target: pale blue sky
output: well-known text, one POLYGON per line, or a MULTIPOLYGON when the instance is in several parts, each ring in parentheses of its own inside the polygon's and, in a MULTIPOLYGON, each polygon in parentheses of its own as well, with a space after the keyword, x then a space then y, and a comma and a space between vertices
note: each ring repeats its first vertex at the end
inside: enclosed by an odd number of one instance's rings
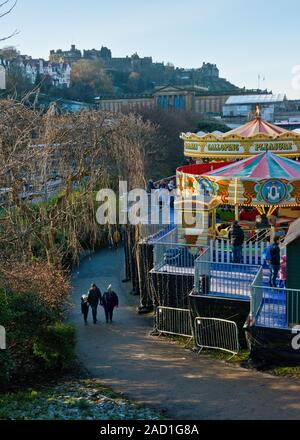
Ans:
POLYGON ((220 67, 221 76, 240 86, 257 87, 259 73, 266 78, 264 85, 275 92, 286 92, 290 98, 300 98, 300 90, 294 90, 292 86, 292 68, 300 64, 299 44, 300 40, 300 0, 179 0, 42 0, 20 0, 16 10, 8 17, 1 19, 0 36, 7 34, 16 28, 21 32, 8 43, 17 46, 22 53, 27 53, 35 57, 48 57, 50 49, 68 49, 73 42, 80 48, 99 48, 103 45, 110 47, 114 56, 123 56, 137 52, 142 56, 152 56, 155 61, 171 62, 177 66, 186 67, 200 67, 204 61, 215 63, 220 67))

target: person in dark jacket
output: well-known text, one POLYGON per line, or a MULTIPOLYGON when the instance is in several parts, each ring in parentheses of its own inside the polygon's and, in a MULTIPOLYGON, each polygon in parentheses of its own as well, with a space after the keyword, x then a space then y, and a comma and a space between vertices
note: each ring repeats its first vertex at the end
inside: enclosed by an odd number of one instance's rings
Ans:
POLYGON ((242 247, 244 242, 245 236, 243 231, 241 227, 240 226, 238 221, 235 221, 232 228, 230 229, 229 234, 229 239, 232 247, 233 253, 233 263, 238 264, 240 264, 242 259, 242 247))
POLYGON ((94 324, 97 324, 97 316, 98 306, 102 304, 102 297, 100 289, 94 284, 93 283, 90 289, 89 288, 88 298, 88 302, 92 310, 94 324))
POLYGON ((270 278, 269 282, 270 286, 276 288, 277 286, 277 280, 280 269, 281 256, 279 243, 280 241, 279 237, 275 237, 274 242, 270 249, 270 259, 269 263, 270 267, 270 278))
POLYGON ((110 285, 107 290, 107 292, 105 292, 103 296, 102 303, 103 306, 105 311, 106 321, 107 323, 112 322, 114 309, 119 306, 119 300, 117 294, 112 290, 112 286, 110 285))
POLYGON ((156 188, 154 183, 152 179, 150 179, 147 184, 147 186, 146 190, 148 194, 152 194, 150 193, 156 189, 156 188))
POLYGON ((87 295, 83 295, 81 298, 81 308, 82 314, 84 318, 84 323, 87 327, 88 323, 89 305, 88 301, 88 297, 87 295))

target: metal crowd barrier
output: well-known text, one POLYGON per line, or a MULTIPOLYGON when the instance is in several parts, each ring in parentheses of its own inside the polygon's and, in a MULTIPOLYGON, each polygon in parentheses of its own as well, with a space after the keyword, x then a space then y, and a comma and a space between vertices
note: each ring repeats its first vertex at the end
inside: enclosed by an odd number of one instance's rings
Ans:
POLYGON ((238 354, 240 350, 238 328, 236 323, 232 321, 228 321, 214 318, 205 318, 197 317, 195 320, 194 333, 196 345, 200 348, 200 352, 203 348, 218 350, 231 353, 234 355, 238 354))
POLYGON ((158 307, 156 318, 156 330, 161 334, 185 337, 193 339, 194 337, 196 346, 202 351, 204 348, 224 351, 234 355, 238 354, 240 350, 238 328, 236 322, 213 318, 205 318, 197 317, 194 322, 194 328, 191 317, 190 310, 184 309, 179 309, 164 307, 158 307))
POLYGON ((179 309, 163 307, 158 307, 157 311, 156 322, 156 329, 159 333, 192 338, 193 336, 192 324, 191 320, 190 311, 186 309, 179 309))

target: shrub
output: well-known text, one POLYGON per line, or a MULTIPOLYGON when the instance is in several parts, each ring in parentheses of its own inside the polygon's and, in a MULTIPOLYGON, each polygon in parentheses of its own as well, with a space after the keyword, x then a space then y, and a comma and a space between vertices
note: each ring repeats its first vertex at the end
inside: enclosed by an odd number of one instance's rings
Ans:
POLYGON ((75 333, 72 327, 61 324, 57 324, 62 318, 58 303, 57 308, 52 307, 51 301, 46 300, 42 301, 42 297, 33 293, 20 293, 8 292, 0 289, 0 324, 6 328, 7 340, 7 350, 0 352, 0 390, 7 385, 13 380, 23 380, 36 375, 41 370, 63 368, 73 359, 75 342, 75 333))
POLYGON ((42 364, 46 369, 62 369, 68 366, 73 361, 75 354, 75 329, 73 326, 60 323, 53 324, 55 325, 48 326, 40 331, 33 345, 33 354, 42 364))
POLYGON ((57 269, 42 262, 32 260, 29 264, 16 261, 12 263, 10 260, 9 264, 1 264, 0 271, 0 289, 19 294, 27 294, 31 292, 37 297, 41 304, 54 309, 62 308, 68 303, 70 285, 65 272, 57 269))
POLYGON ((0 350, 0 389, 6 388, 9 384, 12 375, 14 370, 15 366, 13 359, 12 359, 9 351, 7 350, 0 350))

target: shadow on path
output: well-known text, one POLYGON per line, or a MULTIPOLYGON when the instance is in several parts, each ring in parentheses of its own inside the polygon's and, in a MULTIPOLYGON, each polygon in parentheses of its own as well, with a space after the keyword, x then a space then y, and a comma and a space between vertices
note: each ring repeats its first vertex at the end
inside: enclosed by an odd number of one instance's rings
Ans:
POLYGON ((165 340, 154 338, 149 335, 153 325, 153 316, 140 316, 135 313, 139 298, 129 296, 128 285, 120 283, 124 276, 123 251, 105 250, 89 258, 85 259, 73 277, 73 297, 75 305, 70 317, 77 327, 78 338, 77 349, 78 356, 92 376, 129 398, 143 404, 166 410, 170 418, 186 420, 220 419, 224 420, 255 419, 300 419, 300 383, 289 379, 279 378, 229 365, 212 359, 202 358, 193 353, 165 340), (96 326, 84 327, 80 310, 80 298, 87 290, 93 281, 104 291, 110 282, 120 296, 120 308, 115 315, 115 323, 111 325, 104 324, 104 315, 102 307, 99 311, 100 323, 96 326))

